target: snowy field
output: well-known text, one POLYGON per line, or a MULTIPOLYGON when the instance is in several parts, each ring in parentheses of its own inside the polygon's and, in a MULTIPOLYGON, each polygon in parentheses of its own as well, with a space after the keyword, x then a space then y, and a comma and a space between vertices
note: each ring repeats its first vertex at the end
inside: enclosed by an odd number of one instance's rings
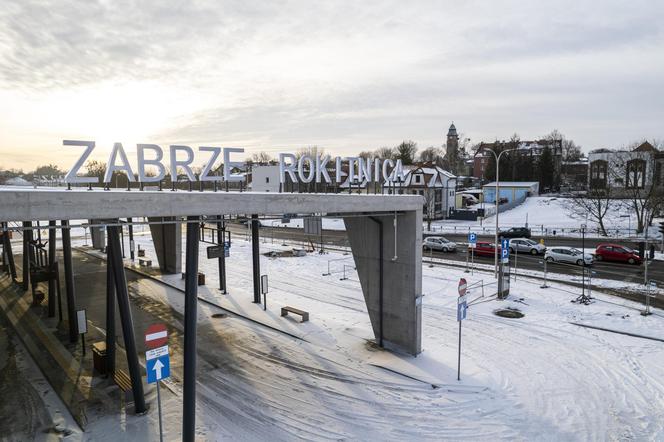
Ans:
MULTIPOLYGON (((600 237, 597 223, 592 219, 580 214, 569 198, 549 197, 532 197, 525 200, 523 204, 499 214, 499 223, 501 230, 516 226, 523 226, 527 223, 535 236, 581 236, 580 227, 583 223, 587 225, 586 237, 600 237)), ((493 234, 495 230, 495 216, 489 216, 482 221, 436 220, 431 223, 431 232, 439 232, 465 234, 471 231, 482 234, 493 234)), ((636 220, 634 215, 630 209, 623 207, 617 207, 606 215, 605 224, 609 237, 622 238, 635 235, 636 220)), ((282 223, 278 221, 266 221, 265 225, 269 227, 303 228, 302 218, 293 219, 288 223, 282 223)), ((329 230, 346 230, 342 219, 323 218, 323 228, 329 230)), ((661 238, 656 221, 649 231, 650 238, 661 238)), ((427 229, 426 221, 423 226, 427 229)))
MULTIPOLYGON (((527 198, 524 203, 512 209, 499 214, 499 225, 501 229, 528 224, 534 235, 552 235, 555 229, 556 235, 567 236, 581 236, 580 230, 581 224, 587 224, 586 236, 598 236, 598 224, 592 219, 578 213, 571 199, 555 197, 544 197, 540 196, 527 198)), ((632 210, 625 207, 616 207, 607 214, 604 224, 608 234, 613 237, 623 237, 635 234, 636 220, 632 210)), ((439 231, 465 233, 470 230, 480 233, 495 233, 495 216, 489 216, 480 223, 474 221, 440 220, 432 223, 432 231, 439 231)), ((660 236, 657 227, 651 227, 649 236, 654 237, 660 236)))
MULTIPOLYGON (((639 314, 639 305, 594 292, 597 301, 587 306, 570 303, 579 294, 569 286, 555 284, 542 290, 538 280, 520 279, 512 284, 512 295, 504 302, 491 298, 495 285, 489 272, 475 271, 473 277, 457 269, 423 266, 423 353, 416 358, 379 351, 367 342, 374 339, 351 255, 336 253, 285 258, 261 257, 261 272, 269 276, 268 310, 252 305, 251 243, 234 239, 228 264, 229 296, 218 292, 216 260, 206 260, 203 246, 199 261, 208 283, 199 290, 199 295, 256 321, 299 336, 308 341, 244 339, 245 352, 267 352, 274 360, 288 360, 288 365, 255 366, 245 374, 254 385, 249 389, 222 366, 199 378, 198 436, 207 440, 231 438, 283 439, 444 440, 661 440, 664 436, 664 346, 662 342, 580 327, 573 322, 664 338, 664 314, 660 311, 646 318, 639 314), (463 326, 461 382, 456 379, 458 324, 456 320, 457 283, 460 277, 468 278, 473 302, 463 326), (311 312, 311 321, 304 324, 279 316, 279 309, 288 304, 311 312), (271 417, 260 424, 266 434, 249 425, 236 413, 257 408, 271 417), (517 308, 526 315, 520 319, 506 319, 493 315, 495 308, 517 308), (218 393, 217 382, 229 382, 233 392, 218 393), (340 281, 345 265, 348 279, 340 281), (329 263, 332 274, 324 277, 329 263)), ((148 293, 182 311, 182 298, 148 293)), ((179 274, 159 277, 172 286, 184 287, 179 274)), ((149 236, 138 236, 136 241, 154 258, 149 236)), ((199 317, 204 325, 212 321, 202 303, 199 317)), ((261 243, 261 252, 288 248, 261 243)), ((165 412, 177 423, 177 409, 165 412)), ((223 330, 242 336, 240 327, 223 330)))

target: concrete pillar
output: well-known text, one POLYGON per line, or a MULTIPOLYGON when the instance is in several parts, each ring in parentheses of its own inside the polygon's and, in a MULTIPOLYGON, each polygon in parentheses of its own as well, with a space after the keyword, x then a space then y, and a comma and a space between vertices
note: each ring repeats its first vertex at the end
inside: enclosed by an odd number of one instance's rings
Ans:
MULTIPOLYGON (((90 231, 92 244, 93 249, 102 250, 106 247, 106 231, 104 227, 90 227, 90 231)), ((92 219, 89 220, 90 224, 100 224, 102 220, 96 220, 92 219)))
POLYGON ((363 293, 376 339, 380 343, 382 330, 382 340, 385 348, 401 351, 414 355, 421 353, 421 318, 422 250, 421 246, 422 228, 422 210, 398 213, 396 233, 396 260, 395 256, 394 215, 373 215, 373 220, 367 216, 344 218, 346 228, 363 293), (377 222, 382 222, 383 257, 380 257, 380 226, 377 222), (380 278, 380 258, 383 264, 382 285, 380 278))
MULTIPOLYGON (((181 273, 182 269, 182 235, 180 223, 170 223, 166 224, 150 224, 151 233, 160 269, 164 274, 174 274, 181 273)), ((149 223, 175 221, 175 217, 148 217, 149 223)))

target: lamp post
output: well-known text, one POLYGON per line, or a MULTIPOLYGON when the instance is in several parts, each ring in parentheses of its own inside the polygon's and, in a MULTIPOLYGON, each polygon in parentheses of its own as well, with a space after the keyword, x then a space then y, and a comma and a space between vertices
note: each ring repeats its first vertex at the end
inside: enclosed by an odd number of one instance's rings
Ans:
POLYGON ((500 158, 504 153, 517 150, 517 148, 502 150, 498 155, 495 151, 489 149, 488 152, 491 152, 494 156, 496 160, 495 203, 496 212, 495 243, 495 260, 494 277, 498 278, 498 244, 499 222, 499 162, 500 158))

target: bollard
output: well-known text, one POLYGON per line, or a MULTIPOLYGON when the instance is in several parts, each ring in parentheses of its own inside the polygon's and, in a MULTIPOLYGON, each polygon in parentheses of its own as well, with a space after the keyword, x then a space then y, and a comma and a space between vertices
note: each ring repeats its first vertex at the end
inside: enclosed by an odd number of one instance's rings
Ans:
POLYGON ((543 284, 539 287, 542 288, 546 288, 550 287, 547 284, 547 262, 545 258, 543 261, 544 266, 543 279, 543 284))

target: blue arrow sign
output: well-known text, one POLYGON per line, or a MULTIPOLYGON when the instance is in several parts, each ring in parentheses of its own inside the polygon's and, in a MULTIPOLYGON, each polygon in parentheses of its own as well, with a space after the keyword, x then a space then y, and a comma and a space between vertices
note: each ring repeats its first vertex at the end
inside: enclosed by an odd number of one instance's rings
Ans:
POLYGON ((457 321, 461 321, 465 319, 466 318, 467 310, 467 296, 462 296, 464 297, 460 297, 457 306, 457 321))
POLYGON ((146 361, 147 383, 154 383, 167 378, 170 376, 170 363, 168 350, 168 346, 163 346, 146 352, 146 361))

